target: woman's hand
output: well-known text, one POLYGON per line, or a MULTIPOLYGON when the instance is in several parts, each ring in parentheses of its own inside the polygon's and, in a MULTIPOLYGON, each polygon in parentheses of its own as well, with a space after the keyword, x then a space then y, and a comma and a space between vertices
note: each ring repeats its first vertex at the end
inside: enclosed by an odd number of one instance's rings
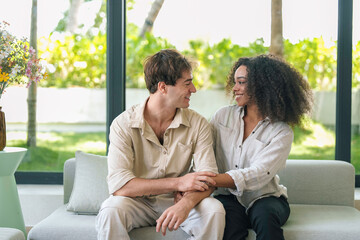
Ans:
POLYGON ((189 173, 183 176, 178 178, 178 189, 176 189, 180 192, 197 191, 205 191, 209 189, 209 185, 216 186, 216 182, 211 178, 216 176, 217 174, 211 172, 203 171, 204 172, 199 172, 189 173))

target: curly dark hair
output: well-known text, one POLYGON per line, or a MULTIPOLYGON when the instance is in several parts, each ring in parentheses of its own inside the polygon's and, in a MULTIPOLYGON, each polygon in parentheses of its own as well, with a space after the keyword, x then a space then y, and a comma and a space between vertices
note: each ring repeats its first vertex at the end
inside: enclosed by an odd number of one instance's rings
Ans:
POLYGON ((166 49, 160 51, 153 55, 146 58, 144 62, 144 68, 145 80, 147 88, 151 93, 155 93, 159 82, 163 82, 167 85, 171 85, 174 86, 179 78, 181 78, 184 71, 191 71, 195 65, 195 63, 184 57, 181 53, 176 50, 172 49, 166 49))
POLYGON ((228 76, 226 89, 229 94, 234 86, 234 75, 237 69, 241 66, 246 66, 247 70, 247 93, 250 97, 250 101, 253 101, 257 106, 262 117, 269 117, 273 121, 282 121, 292 126, 301 124, 305 114, 309 114, 311 111, 313 98, 311 89, 308 83, 300 73, 292 66, 284 60, 271 55, 261 55, 251 58, 239 58, 232 68, 228 76))

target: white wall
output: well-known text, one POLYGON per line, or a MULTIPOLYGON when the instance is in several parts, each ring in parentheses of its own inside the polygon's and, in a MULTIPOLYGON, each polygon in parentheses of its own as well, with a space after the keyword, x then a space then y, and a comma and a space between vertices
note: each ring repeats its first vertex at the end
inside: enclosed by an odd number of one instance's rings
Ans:
MULTIPOLYGON (((314 100, 313 119, 327 125, 335 125, 336 113, 336 92, 330 92, 323 91, 319 92, 314 92, 314 100)), ((360 125, 360 91, 356 91, 358 92, 353 92, 352 97, 352 125, 360 125)), ((339 106, 343 108, 347 108, 351 106, 339 106)))
MULTIPOLYGON (((37 99, 37 123, 100 123, 105 124, 106 120, 106 89, 100 89, 72 88, 66 89, 44 88, 38 88, 37 99)), ((18 87, 9 87, 3 95, 1 100, 1 104, 6 115, 6 119, 7 123, 21 122, 26 124, 27 120, 27 89, 18 87)), ((216 110, 223 106, 230 104, 231 100, 226 96, 224 90, 200 90, 191 96, 190 106, 208 119, 214 114, 216 110)), ((314 97, 315 102, 313 114, 313 119, 322 123, 329 125, 335 125, 336 101, 336 92, 315 92, 314 97)), ((147 89, 126 89, 126 106, 127 108, 134 104, 141 103, 149 96, 147 89)), ((360 126, 360 91, 352 93, 352 123, 360 126)), ((340 106, 344 108, 350 106, 340 106)))
MULTIPOLYGON (((38 88, 37 93, 37 123, 106 123, 106 89, 100 89, 72 88, 66 89, 44 88, 38 88)), ((1 100, 1 104, 6 115, 6 123, 27 123, 27 89, 18 87, 9 87, 3 95, 1 100)), ((199 91, 191 96, 191 108, 195 109, 209 120, 217 109, 230 103, 230 99, 227 99, 223 91, 213 90, 207 90, 205 91, 199 91)), ((126 89, 126 106, 127 108, 135 104, 142 103, 149 95, 147 89, 126 89)))

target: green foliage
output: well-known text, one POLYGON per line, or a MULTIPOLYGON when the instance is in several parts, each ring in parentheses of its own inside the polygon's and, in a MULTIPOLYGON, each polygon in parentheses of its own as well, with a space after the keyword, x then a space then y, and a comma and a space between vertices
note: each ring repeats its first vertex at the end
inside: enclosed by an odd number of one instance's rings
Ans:
MULTIPOLYGON (((94 36, 89 32, 84 35, 66 35, 60 41, 53 38, 42 38, 38 47, 40 55, 51 65, 48 70, 49 78, 39 84, 44 87, 67 87, 76 86, 96 88, 104 88, 106 84, 106 34, 100 31, 94 36)), ((188 49, 184 50, 183 53, 197 61, 198 65, 194 72, 194 82, 197 88, 223 88, 228 74, 233 63, 240 57, 251 56, 268 53, 268 47, 264 45, 264 39, 258 39, 246 46, 240 46, 234 43, 229 39, 224 39, 218 43, 212 45, 201 40, 190 40, 188 49)), ((314 90, 336 90, 336 42, 328 47, 322 38, 303 39, 296 44, 284 39, 284 58, 289 62, 307 79, 314 90)), ((143 62, 146 57, 162 49, 169 48, 175 48, 167 39, 156 37, 150 33, 146 34, 145 38, 138 37, 139 29, 136 25, 129 23, 126 30, 126 87, 131 88, 145 88, 143 77, 143 62)), ((352 85, 354 89, 360 87, 360 41, 354 46, 353 55, 353 80, 352 85)), ((99 18, 95 26, 99 26, 102 22, 99 18)))
POLYGON ((352 85, 353 89, 355 88, 359 88, 360 86, 360 41, 354 46, 353 53, 353 59, 352 64, 353 62, 352 80, 352 85))
POLYGON ((335 90, 336 86, 336 48, 335 44, 329 47, 326 47, 323 38, 315 38, 311 40, 307 39, 302 40, 295 44, 290 43, 288 39, 284 41, 284 58, 294 66, 309 82, 312 88, 316 90, 335 90))
POLYGON ((149 56, 162 49, 175 48, 175 46, 171 44, 164 38, 156 37, 150 33, 146 33, 145 38, 138 37, 139 28, 135 25, 130 23, 131 24, 127 24, 126 43, 126 87, 133 88, 145 88, 145 82, 143 79, 143 62, 145 58, 149 56))
POLYGON ((61 19, 59 21, 54 31, 59 32, 64 32, 66 28, 67 21, 69 13, 69 10, 68 10, 64 13, 64 17, 61 19))
POLYGON ((93 88, 104 88, 106 81, 106 36, 100 32, 98 35, 91 37, 86 37, 79 35, 65 35, 62 40, 53 40, 44 38, 40 39, 39 51, 39 55, 47 61, 50 66, 48 68, 49 76, 47 80, 42 81, 40 85, 44 87, 57 87, 61 88, 79 86, 93 88))
MULTIPOLYGON (((48 80, 42 81, 40 85, 46 87, 69 87, 73 86, 101 88, 105 87, 106 71, 106 35, 104 28, 106 20, 106 7, 107 1, 103 0, 100 8, 95 18, 93 26, 83 35, 66 36, 61 41, 53 38, 42 39, 38 47, 40 55, 50 64, 48 80)), ((201 40, 190 40, 188 49, 182 51, 185 55, 193 58, 199 64, 194 73, 194 83, 197 88, 223 88, 228 74, 233 63, 240 57, 246 56, 250 57, 268 52, 269 47, 264 45, 264 40, 260 38, 246 46, 240 46, 234 43, 228 38, 212 45, 201 40)), ((314 90, 336 90, 336 41, 327 46, 321 37, 312 39, 304 39, 296 43, 292 43, 288 40, 284 39, 284 58, 290 63, 307 79, 314 90)), ((175 48, 167 39, 156 37, 149 33, 143 38, 138 37, 139 27, 129 22, 126 27, 126 87, 131 88, 145 88, 143 77, 143 62, 146 57, 153 54, 161 49, 170 48, 175 48)), ((360 40, 353 48, 353 72, 352 85, 353 89, 360 87, 360 40)), ((67 10, 54 31, 64 34, 69 13, 67 10)), ((136 0, 126 0, 127 11, 132 10, 136 0)))
POLYGON ((228 73, 236 59, 245 56, 251 56, 266 53, 268 48, 263 46, 263 39, 259 39, 252 43, 247 47, 242 47, 236 44, 233 44, 230 39, 225 39, 211 46, 207 43, 201 40, 189 40, 190 49, 183 52, 185 55, 190 56, 198 61, 198 68, 194 72, 195 79, 194 82, 197 88, 208 88, 212 86, 216 88, 224 88, 228 73))

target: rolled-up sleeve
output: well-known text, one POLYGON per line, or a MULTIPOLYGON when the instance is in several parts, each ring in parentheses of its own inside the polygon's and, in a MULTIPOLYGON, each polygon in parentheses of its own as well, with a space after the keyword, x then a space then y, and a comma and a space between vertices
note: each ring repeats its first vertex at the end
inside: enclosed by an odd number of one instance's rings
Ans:
POLYGON ((123 119, 122 114, 111 123, 110 132, 109 136, 110 142, 108 154, 108 174, 107 178, 109 191, 111 195, 116 191, 123 187, 126 183, 136 177, 132 171, 134 162, 134 153, 132 147, 132 142, 130 134, 128 129, 124 128, 127 124, 123 119))

